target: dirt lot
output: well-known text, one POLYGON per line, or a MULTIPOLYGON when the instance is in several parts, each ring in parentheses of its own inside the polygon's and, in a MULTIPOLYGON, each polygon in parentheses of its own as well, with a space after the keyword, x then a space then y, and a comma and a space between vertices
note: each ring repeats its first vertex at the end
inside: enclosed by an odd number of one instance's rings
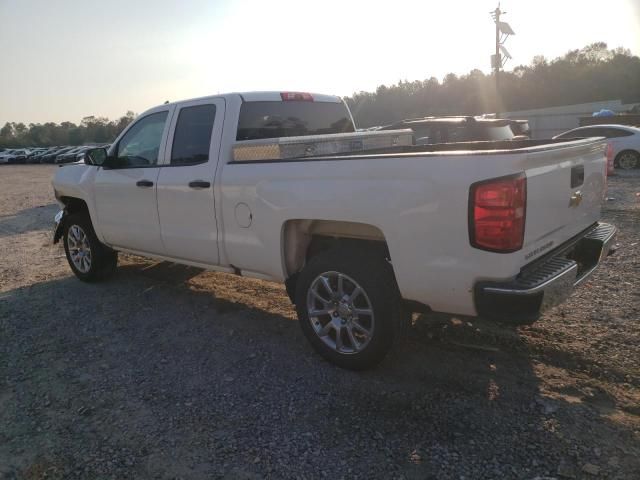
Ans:
POLYGON ((51 220, 56 211, 49 182, 55 167, 31 165, 0 167, 0 478, 373 478, 441 479, 640 478, 640 201, 640 172, 611 179, 604 217, 620 227, 620 248, 567 303, 550 312, 534 326, 511 330, 483 322, 433 315, 419 318, 407 342, 374 371, 355 373, 334 368, 313 353, 300 332, 291 307, 281 286, 123 256, 118 274, 106 283, 86 285, 72 277, 61 247, 49 245, 51 220))

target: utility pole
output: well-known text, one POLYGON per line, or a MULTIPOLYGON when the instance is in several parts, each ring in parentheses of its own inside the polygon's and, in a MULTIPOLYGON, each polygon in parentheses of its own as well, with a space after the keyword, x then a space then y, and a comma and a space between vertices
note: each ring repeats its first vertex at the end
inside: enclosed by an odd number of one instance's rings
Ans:
POLYGON ((496 9, 490 13, 494 20, 495 24, 495 54, 491 56, 491 64, 495 77, 495 90, 496 100, 495 109, 496 117, 499 117, 500 113, 501 100, 499 87, 500 83, 499 79, 500 75, 500 70, 511 56, 504 46, 504 44, 509 35, 515 34, 509 25, 509 24, 500 20, 501 16, 507 13, 500 9, 500 2, 496 9))

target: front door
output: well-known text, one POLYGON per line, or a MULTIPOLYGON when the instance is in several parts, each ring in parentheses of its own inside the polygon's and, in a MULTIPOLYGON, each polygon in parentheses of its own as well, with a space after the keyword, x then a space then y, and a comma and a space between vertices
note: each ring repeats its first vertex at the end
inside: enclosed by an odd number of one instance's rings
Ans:
POLYGON ((95 184, 96 209, 99 229, 106 243, 112 246, 154 254, 163 254, 164 250, 160 233, 156 194, 160 167, 157 160, 163 155, 171 108, 166 108, 149 114, 139 119, 131 125, 113 148, 111 153, 116 159, 109 168, 100 168, 96 175, 95 184))
POLYGON ((188 102, 180 105, 174 113, 167 144, 165 165, 161 168, 157 184, 158 210, 161 234, 167 256, 179 259, 210 265, 217 265, 219 260, 217 231, 214 198, 214 178, 219 155, 225 109, 224 99, 209 98, 188 102))

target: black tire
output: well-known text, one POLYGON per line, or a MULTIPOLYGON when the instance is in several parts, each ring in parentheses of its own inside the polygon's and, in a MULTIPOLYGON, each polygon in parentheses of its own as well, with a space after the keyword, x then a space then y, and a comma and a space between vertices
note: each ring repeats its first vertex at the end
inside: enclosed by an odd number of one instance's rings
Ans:
POLYGON ((64 223, 64 232, 62 238, 67 259, 70 266, 74 274, 81 280, 87 282, 94 282, 102 280, 111 275, 116 270, 118 256, 117 252, 107 247, 99 241, 92 226, 90 219, 87 214, 81 213, 76 213, 65 218, 64 223), (72 238, 79 228, 86 238, 86 245, 84 250, 88 249, 90 253, 87 268, 87 263, 81 263, 82 269, 77 266, 72 258, 72 253, 78 251, 69 245, 74 241, 69 239, 71 231, 72 238))
POLYGON ((626 150, 619 153, 616 157, 614 162, 614 166, 621 169, 625 170, 629 170, 636 169, 640 167, 640 154, 632 150, 626 150))
MULTIPOLYGON (((378 253, 350 248, 327 250, 314 256, 300 273, 296 288, 296 309, 302 331, 316 351, 327 360, 345 369, 360 370, 371 368, 382 361, 392 347, 396 330, 402 315, 400 298, 393 271, 389 262, 378 253), (361 350, 348 353, 337 351, 337 341, 335 337, 342 334, 332 328, 333 340, 328 333, 322 339, 315 329, 337 320, 335 312, 316 316, 311 319, 308 310, 308 297, 316 279, 325 274, 343 276, 345 283, 345 293, 351 280, 355 281, 365 293, 363 301, 369 304, 373 313, 369 320, 371 334, 365 337, 364 346, 361 350), (326 341, 333 341, 335 345, 330 347, 326 341)), ((353 335, 347 337, 347 332, 341 328, 340 332, 344 332, 345 343, 353 344, 353 335)), ((349 328, 352 321, 347 314, 349 328)), ((354 322, 361 322, 356 316, 354 322)), ((362 321, 367 322, 365 316, 362 321)), ((355 326, 351 331, 355 333, 355 326)), ((355 300, 350 304, 354 306, 355 300)))

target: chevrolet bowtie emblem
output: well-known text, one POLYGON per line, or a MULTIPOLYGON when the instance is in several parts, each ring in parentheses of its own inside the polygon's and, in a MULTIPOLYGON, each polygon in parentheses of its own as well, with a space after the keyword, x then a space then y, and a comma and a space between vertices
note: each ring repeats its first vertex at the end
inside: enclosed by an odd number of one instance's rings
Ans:
POLYGON ((581 192, 577 191, 570 196, 569 207, 576 207, 582 202, 583 196, 581 192))

